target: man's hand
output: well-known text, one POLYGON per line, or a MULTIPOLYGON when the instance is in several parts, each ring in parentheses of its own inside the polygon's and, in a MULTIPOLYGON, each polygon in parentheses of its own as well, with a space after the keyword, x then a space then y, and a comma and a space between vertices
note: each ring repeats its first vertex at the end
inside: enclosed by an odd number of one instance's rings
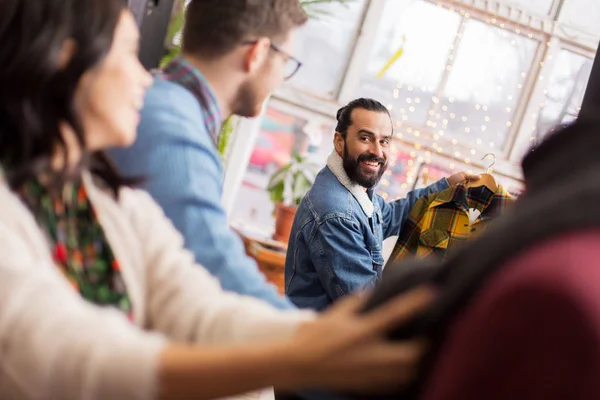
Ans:
POLYGON ((476 181, 481 179, 481 175, 477 175, 471 174, 464 172, 460 172, 452 175, 446 178, 450 186, 453 186, 461 182, 467 182, 476 181))

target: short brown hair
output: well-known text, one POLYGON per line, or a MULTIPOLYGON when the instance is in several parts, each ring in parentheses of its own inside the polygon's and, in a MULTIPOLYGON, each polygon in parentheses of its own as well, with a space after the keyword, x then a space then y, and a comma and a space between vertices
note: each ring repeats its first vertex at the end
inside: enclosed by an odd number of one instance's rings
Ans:
POLYGON ((192 0, 187 8, 185 26, 183 36, 183 51, 204 58, 212 58, 224 55, 232 50, 244 40, 253 39, 260 37, 268 37, 275 40, 282 39, 294 28, 303 25, 307 20, 307 16, 298 0, 192 0))

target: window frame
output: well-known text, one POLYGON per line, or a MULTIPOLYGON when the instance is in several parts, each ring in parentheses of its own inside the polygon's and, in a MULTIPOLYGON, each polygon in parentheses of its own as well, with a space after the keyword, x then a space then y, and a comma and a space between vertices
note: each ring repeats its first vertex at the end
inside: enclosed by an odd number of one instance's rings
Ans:
MULTIPOLYGON (((549 15, 538 15, 518 7, 505 4, 497 0, 422 0, 444 7, 469 12, 469 17, 484 22, 495 19, 497 24, 504 23, 506 28, 528 30, 536 40, 540 42, 515 109, 512 126, 507 135, 505 146, 494 153, 497 159, 494 168, 494 173, 517 180, 522 179, 521 169, 518 165, 521 156, 520 152, 531 134, 532 117, 539 106, 539 99, 545 89, 545 82, 539 78, 547 72, 547 60, 560 49, 564 48, 587 57, 594 58, 600 37, 558 21, 562 0, 554 0, 549 15)), ((353 48, 347 60, 336 95, 331 99, 300 90, 291 84, 286 84, 274 92, 270 101, 288 106, 295 110, 306 114, 307 118, 320 118, 334 120, 337 110, 353 98, 366 67, 368 58, 375 41, 380 21, 384 12, 386 0, 366 0, 353 48)), ((407 137, 401 134, 393 139, 400 146, 414 148, 418 150, 431 149, 432 140, 425 137, 407 137)), ((243 138, 236 140, 240 146, 253 147, 256 136, 242 134, 243 138)), ((436 154, 435 156, 463 165, 465 160, 450 154, 436 154)), ((487 163, 481 162, 477 156, 469 164, 475 172, 484 168, 487 163)), ((446 71, 438 88, 437 94, 442 93, 449 73, 446 71)), ((240 184, 246 167, 236 168, 236 174, 241 174, 236 181, 240 184)), ((259 129, 260 123, 254 125, 254 129, 259 129)), ((489 148, 480 151, 489 152, 489 148)))

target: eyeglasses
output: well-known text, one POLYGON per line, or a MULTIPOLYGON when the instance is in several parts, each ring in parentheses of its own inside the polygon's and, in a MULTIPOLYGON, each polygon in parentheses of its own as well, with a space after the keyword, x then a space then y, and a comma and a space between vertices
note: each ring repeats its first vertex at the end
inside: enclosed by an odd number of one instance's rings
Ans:
MULTIPOLYGON (((302 65, 302 62, 278 46, 270 42, 270 48, 277 53, 281 54, 285 58, 284 73, 284 80, 288 80, 292 78, 298 71, 302 65)), ((252 45, 256 44, 259 40, 254 40, 252 41, 245 41, 240 44, 244 45, 252 45)))

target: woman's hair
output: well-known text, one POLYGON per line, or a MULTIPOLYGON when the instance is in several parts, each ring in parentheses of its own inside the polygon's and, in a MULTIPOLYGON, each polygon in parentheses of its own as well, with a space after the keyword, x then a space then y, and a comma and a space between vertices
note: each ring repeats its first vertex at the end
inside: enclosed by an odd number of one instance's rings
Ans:
MULTIPOLYGON (((0 0, 0 163, 12 188, 19 187, 25 180, 37 176, 40 172, 49 171, 50 161, 57 148, 67 151, 61 132, 60 125, 65 123, 71 126, 81 149, 85 149, 85 139, 82 122, 75 99, 76 88, 83 74, 97 65, 109 53, 116 28, 126 4, 125 0, 0 0), (70 39, 74 45, 74 52, 66 65, 60 65, 63 46, 70 39)), ((89 154, 82 150, 83 156, 82 162, 107 183, 116 194, 119 187, 130 182, 120 176, 107 157, 101 152, 89 154)), ((55 176, 59 181, 66 179, 67 166, 55 176)))

